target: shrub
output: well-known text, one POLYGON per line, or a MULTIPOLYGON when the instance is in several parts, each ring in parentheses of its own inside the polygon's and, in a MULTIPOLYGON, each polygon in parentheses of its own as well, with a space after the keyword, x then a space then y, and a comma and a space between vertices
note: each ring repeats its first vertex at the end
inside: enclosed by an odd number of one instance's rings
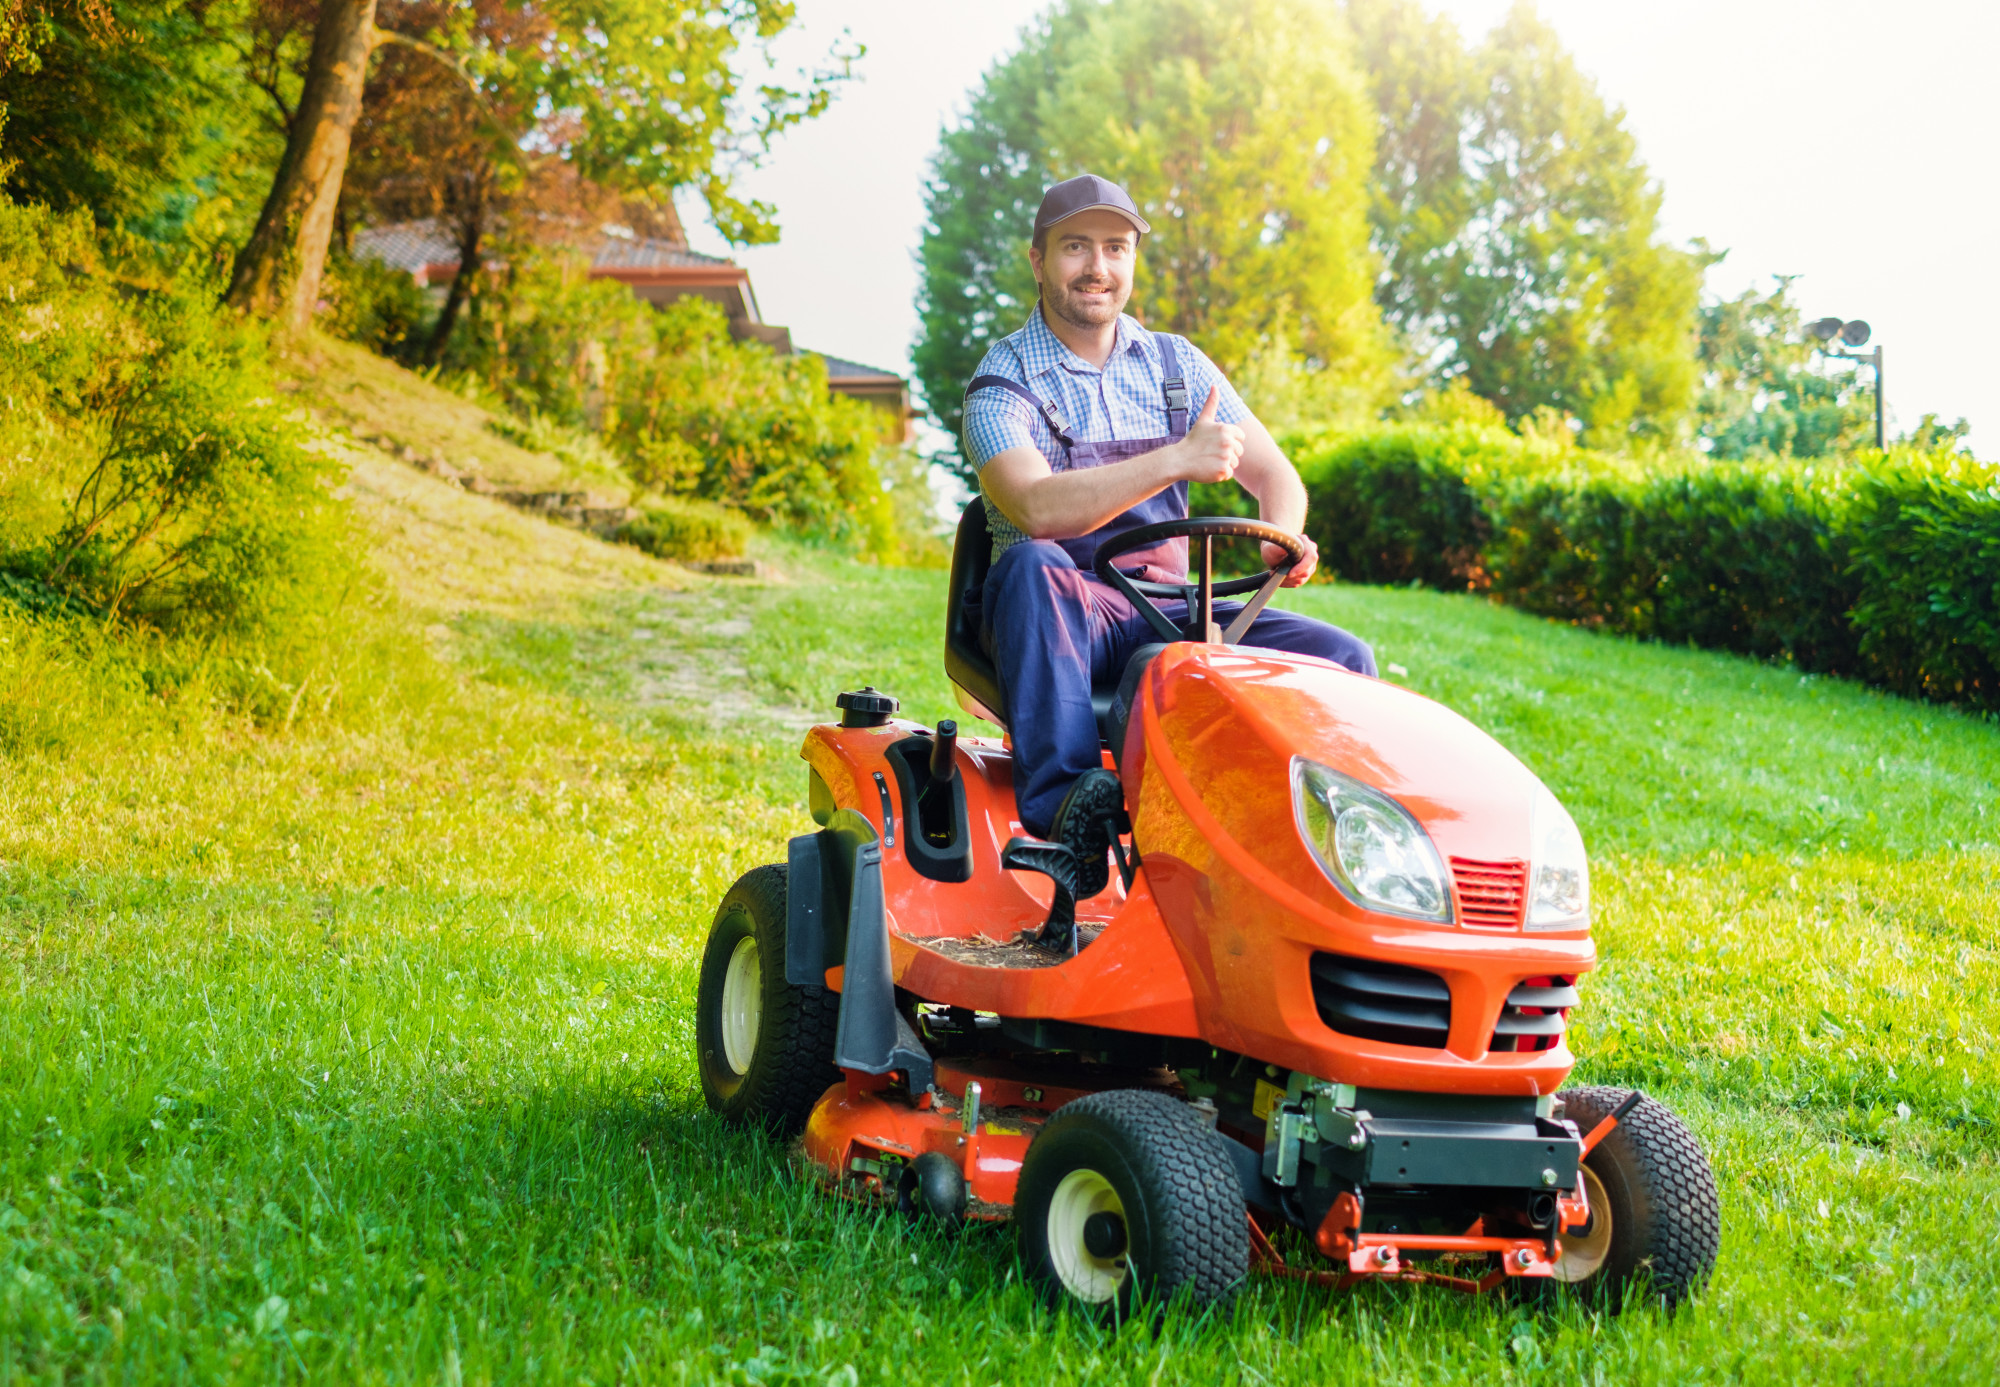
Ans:
POLYGON ((616 280, 589 278, 587 263, 579 257, 524 245, 507 247, 506 271, 473 297, 440 362, 446 372, 471 374, 512 410, 525 416, 542 416, 570 428, 601 430, 613 423, 606 409, 631 366, 657 352, 653 309, 616 280))
POLYGON ((1946 454, 1896 458, 1863 472, 1857 480, 1847 522, 1853 537, 1853 562, 1861 582, 1851 616, 1871 678, 1903 693, 2000 709, 2000 468, 1946 454))
POLYGON ((829 393, 823 360, 808 354, 780 357, 759 342, 736 342, 719 307, 692 297, 656 311, 615 281, 588 279, 580 261, 522 247, 497 285, 477 297, 444 362, 447 370, 469 373, 518 413, 600 433, 640 488, 729 505, 758 521, 785 524, 805 534, 862 544, 878 554, 896 552, 894 512, 875 462, 882 418, 862 403, 829 393))
POLYGON ((1484 504, 1498 523, 1484 554, 1491 590, 1530 611, 1640 636, 1793 661, 1809 669, 1838 673, 1856 672, 1856 641, 1844 617, 1857 595, 1837 498, 1813 485, 1811 473, 1720 469, 1634 480, 1597 478, 1579 482, 1528 480, 1489 486, 1484 504))
MULTIPOLYGON (((1486 592, 1533 612, 1626 634, 1784 660, 1810 671, 1858 676, 1906 693, 1993 709, 2000 707, 2000 488, 1994 467, 1950 454, 1904 450, 1870 464, 1707 464, 1691 459, 1652 468, 1474 426, 1390 425, 1320 441, 1290 439, 1312 501, 1309 526, 1330 576, 1486 592)), ((1204 494, 1195 508, 1221 502, 1204 494)))
POLYGON ((409 273, 388 266, 377 260, 335 256, 328 264, 322 286, 324 305, 316 319, 328 333, 392 358, 409 360, 423 341, 435 314, 428 297, 409 273))
POLYGON ((642 486, 724 502, 755 517, 832 538, 885 542, 894 522, 874 459, 881 423, 879 414, 855 400, 830 395, 823 359, 809 354, 780 358, 759 343, 732 341, 720 310, 703 300, 688 297, 657 314, 657 348, 651 356, 625 364, 615 385, 616 417, 609 436, 642 486))
POLYGON ((1415 428, 1364 432, 1344 436, 1315 453, 1302 471, 1312 498, 1310 532, 1331 574, 1361 581, 1402 584, 1414 582, 1446 589, 1484 586, 1478 560, 1491 525, 1475 494, 1473 480, 1493 465, 1483 454, 1496 447, 1484 432, 1415 428))
POLYGON ((87 217, 58 218, 39 208, 0 204, 0 377, 9 382, 0 407, 0 569, 97 612, 169 629, 224 631, 252 628, 302 599, 335 568, 341 515, 330 493, 333 464, 307 447, 305 432, 274 399, 263 337, 215 307, 214 286, 195 280, 164 291, 128 292, 104 273, 87 217))
POLYGON ((622 525, 613 536, 618 542, 629 544, 659 558, 697 561, 736 558, 744 553, 751 536, 751 525, 744 516, 714 503, 670 497, 644 506, 640 518, 622 525))

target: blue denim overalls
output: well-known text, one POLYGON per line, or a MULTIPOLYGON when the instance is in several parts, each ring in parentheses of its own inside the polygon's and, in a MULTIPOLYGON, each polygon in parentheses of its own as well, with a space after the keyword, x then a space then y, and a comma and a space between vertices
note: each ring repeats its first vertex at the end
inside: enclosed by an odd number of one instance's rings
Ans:
MULTIPOLYGON (((1158 638, 1129 600, 1094 576, 1093 557, 1104 540, 1140 526, 1187 516, 1187 484, 1182 481, 1138 503, 1089 534, 1065 540, 1020 540, 999 553, 980 591, 967 593, 967 607, 978 606, 983 642, 994 659, 1007 705, 1019 821, 1029 832, 1046 837, 1065 793, 1080 775, 1101 763, 1099 734, 1091 702, 1092 683, 1117 679, 1135 650, 1158 638)), ((1189 430, 1190 400, 1171 340, 1159 334, 1167 433, 1149 439, 1077 442, 1058 410, 1019 382, 992 374, 973 379, 966 392, 995 386, 1022 398, 1042 414, 1064 453, 1048 461, 1055 472, 1104 465, 1147 454, 1182 440, 1189 430)), ((1241 644, 1323 658, 1373 676, 1375 663, 1368 645, 1339 628, 1286 611, 1266 607, 1245 631, 1241 644)), ((1187 569, 1187 541, 1176 540, 1121 556, 1118 567, 1133 577, 1162 582, 1183 582, 1187 569)), ((1185 603, 1164 600, 1160 605, 1171 619, 1183 619, 1185 603)), ((1215 618, 1226 623, 1241 604, 1216 603, 1215 618)))

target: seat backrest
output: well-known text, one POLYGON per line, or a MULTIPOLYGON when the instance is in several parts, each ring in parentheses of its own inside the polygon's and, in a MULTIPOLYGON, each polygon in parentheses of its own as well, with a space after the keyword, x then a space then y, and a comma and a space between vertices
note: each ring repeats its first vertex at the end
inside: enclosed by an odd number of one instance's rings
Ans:
POLYGON ((991 542, 984 499, 975 495, 960 519, 955 538, 947 596, 945 667, 949 679, 993 720, 1005 726, 1006 710, 995 666, 982 647, 978 619, 967 612, 966 595, 982 589, 991 565, 991 542))

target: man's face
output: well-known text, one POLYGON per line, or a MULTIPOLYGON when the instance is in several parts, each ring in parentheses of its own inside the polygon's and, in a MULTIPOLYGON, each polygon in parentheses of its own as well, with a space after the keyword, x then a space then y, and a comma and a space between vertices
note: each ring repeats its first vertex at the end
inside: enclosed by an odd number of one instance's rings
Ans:
POLYGON ((1081 213, 1054 226, 1047 235, 1045 252, 1030 248, 1030 261, 1040 287, 1044 309, 1079 327, 1097 327, 1116 321, 1131 294, 1138 235, 1129 221, 1114 213, 1100 210, 1081 213))

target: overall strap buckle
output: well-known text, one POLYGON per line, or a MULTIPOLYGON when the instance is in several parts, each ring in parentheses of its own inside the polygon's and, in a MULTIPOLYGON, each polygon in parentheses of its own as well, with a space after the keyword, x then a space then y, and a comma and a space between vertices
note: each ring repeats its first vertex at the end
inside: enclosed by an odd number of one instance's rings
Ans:
POLYGON ((1041 401, 1041 409, 1056 438, 1066 446, 1074 446, 1074 441, 1067 424, 1053 402, 1041 401))
POLYGON ((1160 351, 1163 376, 1162 385, 1166 403, 1170 436, 1177 438, 1185 434, 1189 426, 1191 400, 1186 381, 1181 374, 1176 352, 1171 339, 1163 334, 1154 337, 1160 351))
POLYGON ((1058 442, 1066 449, 1074 448, 1075 441, 1064 418, 1054 404, 1042 399, 1020 382, 1002 376, 989 374, 975 377, 966 387, 965 398, 969 399, 972 393, 985 388, 999 388, 1020 398, 1042 414, 1058 442))

